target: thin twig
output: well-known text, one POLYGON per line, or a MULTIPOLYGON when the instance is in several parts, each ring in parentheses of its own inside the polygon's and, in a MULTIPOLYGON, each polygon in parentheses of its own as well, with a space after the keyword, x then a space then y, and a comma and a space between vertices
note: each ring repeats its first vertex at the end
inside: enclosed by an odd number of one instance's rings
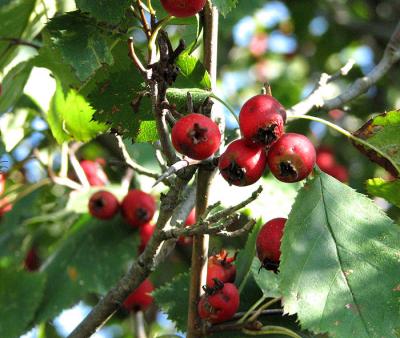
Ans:
POLYGON ((137 55, 134 48, 133 38, 131 36, 128 40, 129 53, 130 57, 132 60, 137 69, 139 70, 142 75, 142 76, 146 77, 146 75, 148 72, 149 71, 145 68, 140 60, 137 55))
POLYGON ((139 0, 137 0, 137 5, 139 9, 140 19, 141 17, 141 22, 143 26, 144 30, 148 40, 149 40, 152 34, 152 33, 146 18, 144 12, 142 4, 143 3, 139 0))
POLYGON ((81 144, 77 142, 75 142, 70 145, 68 149, 70 162, 79 180, 85 189, 91 187, 84 171, 75 155, 81 144))
POLYGON ((31 47, 36 49, 40 49, 41 47, 40 45, 29 41, 23 40, 19 38, 12 38, 0 37, 0 41, 7 41, 14 45, 23 45, 31 47))

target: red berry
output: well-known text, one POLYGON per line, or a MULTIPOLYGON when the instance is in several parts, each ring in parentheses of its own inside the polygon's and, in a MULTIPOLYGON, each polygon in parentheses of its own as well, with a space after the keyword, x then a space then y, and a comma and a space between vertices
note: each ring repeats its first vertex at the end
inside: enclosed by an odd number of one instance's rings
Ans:
POLYGON ((296 182, 304 179, 310 174, 315 164, 316 158, 316 152, 314 147, 310 140, 303 135, 294 133, 286 133, 269 149, 267 160, 271 171, 276 178, 284 182, 296 182))
POLYGON ((123 215, 127 222, 133 227, 138 227, 150 221, 155 213, 156 208, 156 204, 154 198, 150 195, 140 190, 130 190, 123 200, 121 206, 123 215))
POLYGON ((276 218, 271 220, 264 224, 259 233, 256 242, 256 248, 258 257, 262 264, 262 266, 268 270, 272 270, 276 272, 279 266, 281 252, 280 251, 281 239, 283 234, 283 230, 287 219, 283 218, 276 218))
POLYGON ((316 163, 321 170, 324 171, 331 169, 335 164, 335 159, 334 154, 331 148, 324 146, 320 146, 316 151, 316 163))
POLYGON ((24 266, 26 270, 31 271, 35 271, 39 269, 40 265, 40 259, 35 248, 33 246, 28 252, 24 260, 24 266))
POLYGON ((211 288, 206 288, 206 293, 202 295, 198 304, 198 313, 201 318, 210 322, 211 323, 219 323, 231 319, 239 308, 240 298, 238 290, 234 284, 230 283, 224 283, 216 281, 216 285, 211 288))
POLYGON ((229 144, 224 153, 220 156, 219 163, 219 169, 223 177, 231 184, 239 186, 246 186, 255 183, 262 175, 266 167, 266 154, 264 148, 260 146, 256 147, 249 147, 244 139, 238 139, 229 144))
POLYGON ((338 180, 342 182, 347 182, 348 180, 348 172, 347 168, 339 164, 336 164, 327 170, 323 170, 323 171, 332 176, 338 180))
POLYGON ((216 123, 214 122, 208 117, 201 114, 192 113, 178 120, 172 129, 171 136, 173 145, 177 151, 193 159, 200 160, 206 159, 216 152, 220 146, 221 136, 219 129, 216 123))
POLYGON ((97 161, 83 160, 79 163, 84 171, 89 183, 92 186, 103 186, 108 183, 108 179, 102 167, 97 161))
POLYGON ((246 102, 242 107, 239 116, 239 125, 244 139, 250 144, 263 145, 269 147, 284 134, 284 125, 286 118, 286 112, 282 105, 274 98, 271 96, 262 94, 253 97, 246 102))
POLYGON ((1 196, 4 192, 5 188, 6 177, 6 174, 2 173, 0 173, 0 194, 1 196))
POLYGON ((100 219, 111 219, 118 212, 119 208, 119 203, 116 197, 111 193, 107 191, 98 191, 91 196, 88 203, 89 213, 94 217, 100 219))
POLYGON ((189 17, 194 15, 201 11, 206 4, 206 0, 161 0, 161 4, 162 4, 164 8, 170 15, 178 17, 189 17))
POLYGON ((124 301, 122 306, 128 311, 132 310, 136 312, 137 311, 143 311, 147 309, 153 302, 153 298, 150 293, 154 291, 154 287, 152 283, 148 278, 140 284, 138 288, 133 291, 124 301))
MULTIPOLYGON (((185 222, 185 226, 188 227, 196 223, 196 218, 195 209, 192 209, 187 218, 185 222)), ((192 236, 188 236, 184 237, 185 236, 180 236, 178 239, 177 243, 180 245, 191 245, 193 241, 193 240, 192 236)))
POLYGON ((139 232, 140 238, 140 242, 139 251, 141 254, 144 250, 147 244, 151 238, 153 234, 155 229, 155 225, 149 222, 141 226, 139 232))
POLYGON ((214 286, 215 284, 214 280, 217 279, 225 283, 229 283, 234 282, 236 275, 236 266, 232 264, 236 257, 237 256, 228 257, 228 253, 223 249, 219 254, 209 257, 208 261, 207 278, 207 282, 206 282, 208 286, 214 286))
POLYGON ((1 217, 6 213, 12 210, 12 205, 9 201, 8 197, 6 195, 4 198, 0 199, 0 217, 1 217))

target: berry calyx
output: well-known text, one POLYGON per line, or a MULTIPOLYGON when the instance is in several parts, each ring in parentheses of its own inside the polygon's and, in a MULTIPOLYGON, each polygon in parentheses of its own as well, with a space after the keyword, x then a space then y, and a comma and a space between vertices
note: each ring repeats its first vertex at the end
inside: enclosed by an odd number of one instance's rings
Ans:
POLYGON ((115 216, 119 209, 119 203, 116 197, 111 193, 107 191, 101 191, 94 193, 90 198, 88 204, 89 212, 92 216, 96 218, 105 220, 110 219, 115 216))
MULTIPOLYGON (((188 227, 196 223, 196 218, 195 209, 192 209, 187 218, 185 222, 185 227, 188 227)), ((180 236, 178 239, 177 244, 182 245, 188 245, 192 244, 193 240, 192 236, 180 236)))
POLYGON ((194 15, 201 11, 206 4, 206 0, 161 0, 161 4, 162 4, 164 8, 170 15, 178 17, 189 17, 194 15))
POLYGON ((24 266, 27 271, 35 271, 39 269, 41 263, 40 260, 39 256, 36 249, 33 246, 28 252, 25 257, 24 262, 24 266))
POLYGON ((287 219, 283 218, 276 218, 271 220, 264 224, 259 233, 257 237, 256 243, 256 247, 257 255, 262 264, 265 269, 270 270, 277 272, 279 266, 281 251, 280 252, 281 239, 283 235, 283 230, 287 219))
POLYGON ((209 257, 208 261, 207 276, 207 286, 214 286, 216 278, 224 283, 229 283, 234 282, 236 275, 236 267, 233 263, 236 258, 236 255, 229 257, 227 252, 223 249, 219 254, 209 257))
POLYGON ((206 159, 216 152, 220 146, 221 136, 219 129, 216 123, 214 122, 208 117, 201 114, 193 113, 178 120, 172 129, 171 134, 172 143, 177 151, 193 159, 200 160, 206 159))
POLYGON ((143 311, 147 309, 153 302, 153 298, 150 293, 154 291, 154 287, 152 283, 148 278, 140 284, 138 288, 133 291, 125 300, 122 305, 124 309, 128 311, 132 310, 136 312, 139 311, 143 311))
POLYGON ((140 239, 139 253, 142 253, 147 245, 153 234, 155 229, 155 225, 149 222, 141 226, 139 231, 140 239))
POLYGON ((268 153, 267 160, 271 171, 276 178, 281 181, 290 183, 302 180, 310 174, 315 164, 316 158, 316 152, 314 147, 310 140, 303 135, 294 133, 287 133, 282 136, 275 144, 273 144, 268 153))
POLYGON ((80 161, 80 164, 86 176, 88 181, 91 186, 103 186, 107 184, 108 183, 108 179, 106 174, 103 169, 101 164, 99 163, 103 163, 104 159, 99 159, 95 161, 88 160, 84 160, 80 161))
POLYGON ((244 139, 250 144, 261 145, 266 147, 270 147, 275 142, 284 134, 284 124, 286 120, 286 112, 282 105, 274 98, 270 95, 261 94, 253 97, 246 102, 242 107, 239 116, 239 126, 244 139))
POLYGON ((240 302, 240 298, 238 290, 234 284, 230 283, 223 283, 217 280, 215 282, 215 287, 211 288, 205 288, 206 293, 201 296, 198 305, 198 313, 201 318, 210 322, 211 323, 217 323, 226 321, 232 318, 238 309, 240 302))
POLYGON ((266 154, 263 147, 259 146, 255 147, 249 147, 244 139, 238 139, 229 144, 224 153, 220 157, 218 166, 222 176, 231 184, 239 186, 246 186, 255 183, 262 175, 266 167, 266 154))
POLYGON ((140 190, 135 189, 129 191, 122 201, 121 206, 122 213, 126 221, 133 227, 138 227, 145 224, 151 220, 155 212, 156 208, 156 204, 154 198, 150 195, 140 190))

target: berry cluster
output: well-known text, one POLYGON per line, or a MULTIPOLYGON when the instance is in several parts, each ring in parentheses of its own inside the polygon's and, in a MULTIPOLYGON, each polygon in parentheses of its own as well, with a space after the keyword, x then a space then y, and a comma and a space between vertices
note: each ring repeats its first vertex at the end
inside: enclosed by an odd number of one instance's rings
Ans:
POLYGON ((238 309, 239 308, 240 300, 239 291, 233 283, 236 276, 236 266, 232 264, 237 256, 229 257, 226 251, 222 250, 219 254, 212 256, 208 259, 207 276, 207 280, 206 284, 203 288, 205 292, 201 297, 198 304, 198 313, 201 318, 211 323, 218 323, 231 319, 238 309))
POLYGON ((284 133, 284 125, 286 121, 286 112, 282 105, 270 95, 262 94, 251 98, 242 106, 239 116, 239 125, 243 138, 236 140, 229 144, 219 161, 219 169, 223 177, 231 184, 239 186, 245 186, 255 183, 262 175, 268 165, 273 175, 282 182, 296 182, 304 179, 310 174, 314 166, 316 158, 315 148, 309 139, 302 135, 294 133, 284 133))

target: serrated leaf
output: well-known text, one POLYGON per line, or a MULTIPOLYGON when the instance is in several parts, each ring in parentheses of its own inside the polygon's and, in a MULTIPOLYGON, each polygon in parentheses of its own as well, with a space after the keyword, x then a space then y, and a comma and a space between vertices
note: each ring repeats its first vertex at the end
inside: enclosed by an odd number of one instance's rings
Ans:
POLYGON ((33 317, 36 310, 42 299, 46 278, 44 274, 21 271, 16 271, 5 269, 0 269, 0 336, 3 338, 15 338, 23 334, 33 317))
POLYGON ((207 71, 202 63, 194 56, 188 54, 188 51, 180 54, 176 61, 176 65, 178 66, 181 77, 178 77, 176 84, 176 86, 181 87, 186 87, 199 88, 203 89, 210 90, 211 86, 211 82, 210 77, 207 71), (181 79, 183 76, 184 80, 181 79))
POLYGON ((187 313, 189 292, 190 274, 188 273, 183 273, 175 277, 171 282, 167 283, 154 291, 152 294, 160 308, 167 314, 168 318, 174 322, 176 326, 179 331, 186 331, 187 321, 187 313))
POLYGON ((399 267, 400 247, 400 229, 369 199, 324 173, 317 173, 314 178, 306 183, 299 193, 285 227, 281 248, 280 279, 285 311, 289 313, 297 313, 303 328, 310 329, 317 333, 327 332, 333 336, 342 337, 396 337, 395 331, 400 328, 399 309, 400 271, 399 267))
POLYGON ((110 0, 104 0, 100 1, 96 0, 76 0, 76 3, 79 9, 80 9, 84 12, 88 12, 99 21, 103 21, 108 22, 112 24, 117 24, 121 21, 124 16, 125 12, 129 7, 130 1, 128 0, 122 0, 118 1, 110 0))
POLYGON ((136 256, 137 248, 137 239, 127 225, 118 217, 108 221, 96 220, 87 216, 83 216, 74 227, 69 236, 60 245, 53 255, 45 263, 44 271, 51 282, 46 286, 44 299, 36 315, 36 323, 52 318, 64 309, 70 307, 84 296, 87 292, 95 292, 103 296, 120 277, 127 267, 128 262, 136 256))
POLYGON ((2 81, 1 83, 2 87, 2 92, 0 96, 0 115, 3 113, 8 111, 18 100, 22 96, 24 87, 28 79, 32 69, 32 62, 29 61, 20 63, 9 71, 2 81))
POLYGON ((111 51, 111 47, 106 37, 99 28, 94 20, 78 12, 70 12, 52 19, 46 26, 51 37, 52 45, 58 48, 65 62, 71 65, 80 81, 84 81, 92 75, 105 64, 111 65, 114 61, 111 51))
POLYGON ((278 275, 271 271, 264 269, 265 268, 260 269, 261 264, 258 258, 254 258, 251 267, 251 272, 255 281, 262 291, 266 297, 274 298, 282 296, 279 290, 279 279, 278 275))
POLYGON ((245 247, 241 250, 239 252, 236 259, 236 263, 237 271, 236 276, 235 283, 241 290, 246 282, 248 276, 251 272, 252 265, 256 252, 256 242, 257 236, 262 224, 261 220, 258 220, 252 231, 248 236, 245 247))
POLYGON ((85 142, 86 142, 95 137, 100 133, 108 129, 108 127, 92 120, 94 111, 82 96, 73 89, 69 90, 68 94, 65 97, 59 82, 58 84, 47 115, 47 122, 48 122, 53 135, 59 144, 72 139, 85 142))
POLYGON ((366 141, 383 153, 386 157, 383 157, 374 150, 353 141, 353 143, 362 154, 366 155, 371 160, 388 170, 393 176, 400 176, 400 111, 392 111, 387 113, 381 114, 376 116, 363 125, 360 129, 353 133, 356 136, 366 141))
POLYGON ((374 196, 381 197, 400 208, 400 180, 386 181, 381 178, 375 178, 367 180, 367 189, 368 193, 374 196))
POLYGON ((239 0, 212 0, 213 4, 216 6, 223 16, 224 16, 227 14, 237 6, 239 0))

